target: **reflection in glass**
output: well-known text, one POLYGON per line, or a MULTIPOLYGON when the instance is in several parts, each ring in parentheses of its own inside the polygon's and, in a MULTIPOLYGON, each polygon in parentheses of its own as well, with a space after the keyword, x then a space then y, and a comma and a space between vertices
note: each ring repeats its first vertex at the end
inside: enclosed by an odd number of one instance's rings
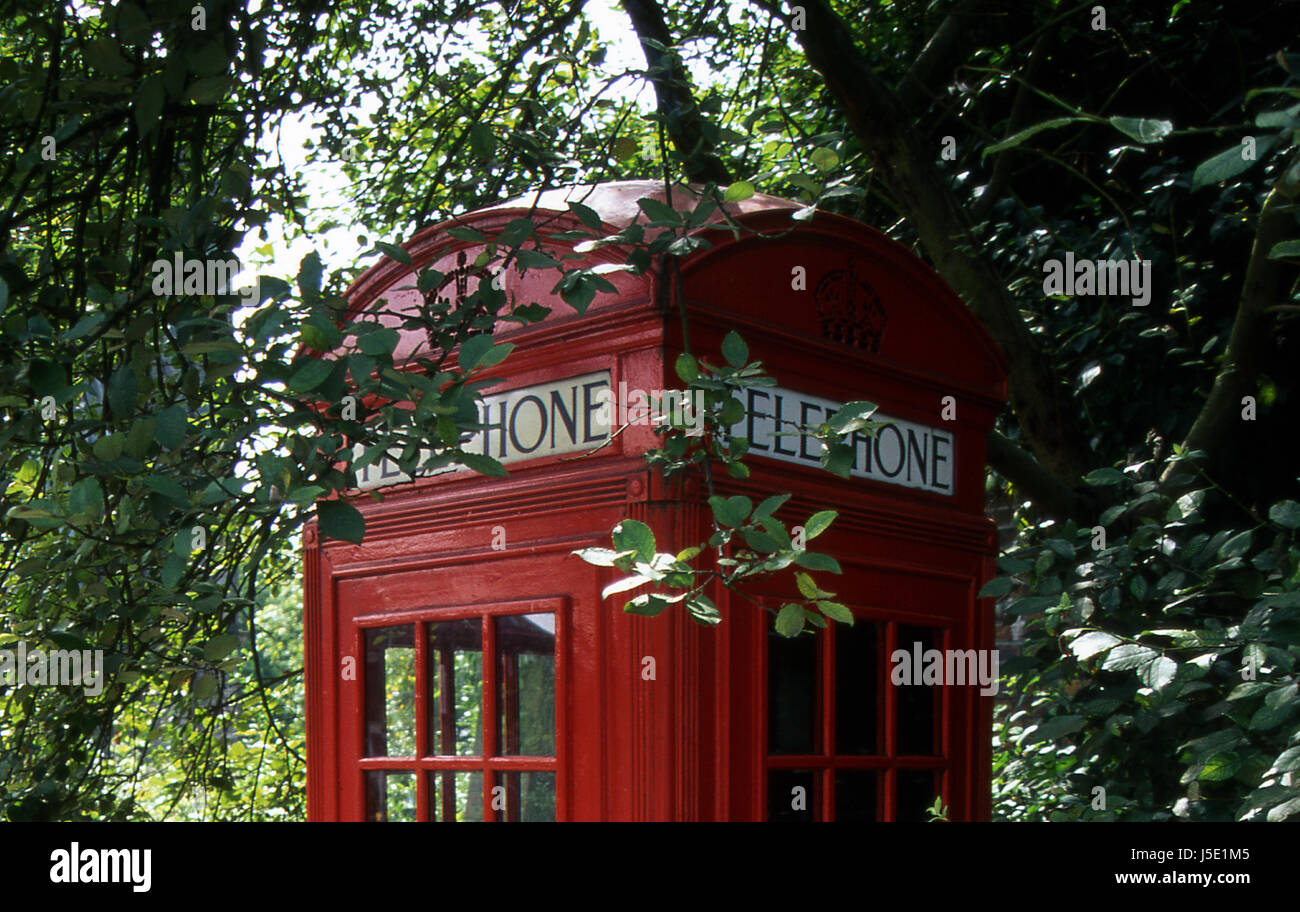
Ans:
POLYGON ((814 754, 818 749, 816 718, 816 678, 818 641, 815 636, 804 634, 791 638, 782 637, 773 630, 768 637, 769 753, 779 755, 814 754))
POLYGON ((877 784, 878 772, 869 770, 840 770, 835 775, 835 795, 834 800, 836 821, 873 822, 877 820, 877 784))
POLYGON ((494 795, 493 808, 497 815, 497 819, 509 822, 552 822, 556 820, 555 801, 556 776, 554 772, 540 771, 524 771, 503 773, 500 780, 504 788, 503 802, 498 802, 494 795))
POLYGON ((412 822, 416 820, 416 784, 414 772, 365 771, 366 820, 376 822, 412 822))
POLYGON ((879 663, 880 625, 860 619, 852 626, 837 625, 835 629, 836 729, 836 750, 837 754, 868 755, 881 753, 879 698, 881 676, 879 663))
POLYGON ((411 625, 389 627, 367 628, 364 633, 365 665, 365 756, 413 756, 415 752, 415 657, 413 629, 411 625))
POLYGON ((769 770, 768 775, 768 820, 772 822, 809 822, 818 819, 815 810, 818 806, 817 774, 810 770, 769 770))
POLYGON ((896 773, 897 782, 896 819, 902 822, 926 822, 929 818, 926 811, 940 794, 937 773, 926 770, 901 770, 896 773))
MULTIPOLYGON (((921 674, 925 666, 924 660, 920 668, 911 668, 914 684, 895 687, 898 697, 898 754, 904 756, 924 756, 937 754, 936 726, 938 717, 939 686, 921 683, 921 674)), ((913 658, 917 653, 915 644, 919 643, 920 655, 924 657, 927 650, 942 647, 936 628, 899 625, 897 649, 906 650, 913 658)))
POLYGON ((555 755, 555 654, 554 615, 549 613, 522 615, 505 615, 494 618, 498 665, 498 716, 501 755, 550 756, 555 755))
POLYGON ((478 618, 428 623, 427 661, 429 754, 474 756, 482 754, 481 723, 482 691, 482 623, 478 618))

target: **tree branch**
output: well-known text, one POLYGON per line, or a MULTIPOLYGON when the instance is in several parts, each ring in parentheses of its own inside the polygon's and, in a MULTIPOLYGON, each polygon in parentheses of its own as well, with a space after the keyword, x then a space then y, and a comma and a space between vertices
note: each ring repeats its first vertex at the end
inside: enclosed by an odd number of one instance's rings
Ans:
MULTIPOLYGON (((852 40, 851 32, 824 0, 802 0, 807 26, 795 32, 808 60, 843 107, 849 126, 874 159, 874 177, 883 183, 913 227, 940 275, 956 290, 1000 347, 1009 362, 1010 398, 1024 437, 1044 469, 1071 486, 1091 467, 1087 439, 1055 367, 1020 316, 1017 303, 988 261, 980 257, 967 214, 947 187, 934 161, 935 151, 924 147, 898 97, 884 85, 852 40)), ((759 1, 759 5, 770 11, 772 4, 759 1)))
POLYGON ((658 112, 663 119, 674 146, 683 158, 687 179, 691 182, 725 184, 732 182, 729 170, 715 152, 713 143, 706 134, 706 123, 694 98, 688 77, 677 56, 646 42, 651 41, 668 48, 673 43, 661 8, 656 0, 621 0, 621 4, 641 42, 656 95, 658 112))
MULTIPOLYGON (((1275 244, 1295 235, 1293 204, 1300 195, 1300 158, 1299 154, 1293 157, 1266 198, 1262 209, 1235 316, 1222 364, 1209 394, 1184 442, 1188 450, 1206 452, 1206 465, 1212 474, 1226 447, 1240 427, 1243 397, 1256 395, 1260 362, 1273 331, 1268 312, 1278 299, 1284 272, 1290 269, 1283 260, 1268 258, 1275 244)), ((1166 480, 1174 474, 1175 465, 1165 471, 1166 480)))

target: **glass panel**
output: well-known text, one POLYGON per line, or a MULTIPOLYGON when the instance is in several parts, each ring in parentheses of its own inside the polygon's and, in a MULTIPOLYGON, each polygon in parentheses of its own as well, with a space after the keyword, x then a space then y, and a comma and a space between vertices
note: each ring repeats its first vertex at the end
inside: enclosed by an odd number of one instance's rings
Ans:
POLYGON ((940 648, 943 642, 936 628, 899 625, 897 649, 908 651, 913 684, 897 686, 898 702, 898 754, 905 756, 923 756, 936 754, 938 741, 936 734, 939 714, 938 705, 940 695, 939 686, 923 684, 922 672, 929 663, 925 655, 927 650, 940 648), (921 658, 919 668, 916 658, 919 654, 921 658))
POLYGON ((501 785, 504 789, 504 795, 494 794, 492 805, 498 819, 510 822, 554 822, 556 818, 555 805, 556 773, 547 771, 524 771, 520 772, 508 772, 501 775, 501 785))
POLYGON ((874 771, 846 770, 835 773, 835 789, 834 804, 836 821, 871 822, 878 820, 877 804, 878 788, 878 773, 874 771))
POLYGON ((479 772, 454 772, 455 810, 453 819, 457 822, 480 822, 484 821, 483 810, 483 774, 479 772))
POLYGON ((818 806, 817 772, 809 770, 768 770, 768 820, 774 822, 808 822, 818 819, 815 810, 818 806))
POLYGON ((483 822, 482 803, 483 773, 478 771, 435 771, 427 773, 426 781, 429 798, 429 820, 443 822, 483 822))
POLYGON ((498 719, 502 755, 555 756, 555 626, 553 613, 526 614, 495 617, 498 660, 498 719))
POLYGON ((859 619, 853 626, 839 625, 835 626, 836 652, 836 721, 836 750, 838 754, 869 755, 882 753, 880 730, 882 717, 879 711, 880 676, 879 654, 881 641, 880 625, 859 619))
POLYGON ((365 771, 366 820, 378 822, 412 822, 416 820, 416 785, 415 774, 411 772, 365 771))
POLYGON ((482 700, 482 619, 474 618, 428 623, 427 659, 429 666, 426 677, 429 690, 428 709, 429 753, 437 755, 477 756, 482 754, 481 724, 482 700))
POLYGON ((938 776, 935 772, 926 770, 901 770, 896 773, 897 785, 896 820, 903 822, 924 822, 930 819, 925 809, 932 806, 939 793, 938 776))
POLYGON ((820 749, 816 721, 817 682, 816 684, 818 639, 814 635, 802 634, 791 639, 782 636, 772 630, 768 639, 768 700, 769 754, 814 754, 820 749))
POLYGON ((415 752, 415 656, 413 626, 369 628, 364 631, 365 664, 365 756, 413 756, 415 752))

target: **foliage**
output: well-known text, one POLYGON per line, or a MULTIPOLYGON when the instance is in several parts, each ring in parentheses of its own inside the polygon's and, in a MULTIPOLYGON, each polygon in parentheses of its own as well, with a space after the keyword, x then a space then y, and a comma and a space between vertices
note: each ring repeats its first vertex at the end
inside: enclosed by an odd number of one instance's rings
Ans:
MULTIPOLYGON (((1201 485, 1174 498, 1158 479, 1160 464, 1150 459, 1118 470, 1097 470, 1092 483, 1118 489, 1116 500, 1095 529, 1045 523, 1023 535, 1020 548, 1004 557, 993 591, 1015 584, 1005 612, 1028 620, 1030 648, 1004 666, 1010 699, 998 708, 996 812, 1007 819, 1088 820, 1285 820, 1300 811, 1300 784, 1293 780, 1300 763, 1300 727, 1297 668, 1300 657, 1300 503, 1282 500, 1246 528, 1208 526, 1205 501, 1223 498, 1222 490, 1202 476, 1201 485)), ((1177 470, 1189 468, 1186 452, 1173 459, 1177 470)))

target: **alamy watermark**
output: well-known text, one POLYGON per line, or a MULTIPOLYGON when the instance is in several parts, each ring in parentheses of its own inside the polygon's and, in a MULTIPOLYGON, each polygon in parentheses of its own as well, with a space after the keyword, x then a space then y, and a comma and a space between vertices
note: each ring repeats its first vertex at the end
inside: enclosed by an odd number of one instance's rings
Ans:
POLYGON ((981 695, 995 695, 999 688, 999 654, 997 649, 942 650, 936 649, 924 649, 924 644, 918 641, 911 644, 911 649, 898 648, 891 655, 891 682, 896 686, 933 685, 962 686, 979 684, 981 695))
POLYGON ((28 650, 26 642, 19 641, 15 649, 0 649, 0 684, 15 685, 82 686, 87 696, 97 696, 102 693, 104 685, 103 663, 104 659, 103 650, 28 650))
POLYGON ((602 407, 601 416, 608 427, 670 425, 684 430, 686 436, 700 436, 704 430, 705 403, 703 389, 688 390, 672 389, 648 391, 629 387, 626 382, 620 382, 617 394, 609 386, 599 390, 596 397, 602 407))
POLYGON ((1151 296, 1151 260, 1076 260, 1073 253, 1066 251, 1065 259, 1049 258, 1042 264, 1045 275, 1042 286, 1044 295, 1088 296, 1092 295, 1130 297, 1133 306, 1147 306, 1151 296))
POLYGON ((244 306, 255 306, 260 299, 260 284, 256 279, 249 285, 234 287, 235 278, 241 273, 242 267, 238 259, 233 257, 226 259, 187 259, 177 250, 171 259, 158 259, 151 264, 150 269, 153 275, 151 289, 155 296, 162 298, 180 295, 208 296, 233 295, 240 297, 244 306))

